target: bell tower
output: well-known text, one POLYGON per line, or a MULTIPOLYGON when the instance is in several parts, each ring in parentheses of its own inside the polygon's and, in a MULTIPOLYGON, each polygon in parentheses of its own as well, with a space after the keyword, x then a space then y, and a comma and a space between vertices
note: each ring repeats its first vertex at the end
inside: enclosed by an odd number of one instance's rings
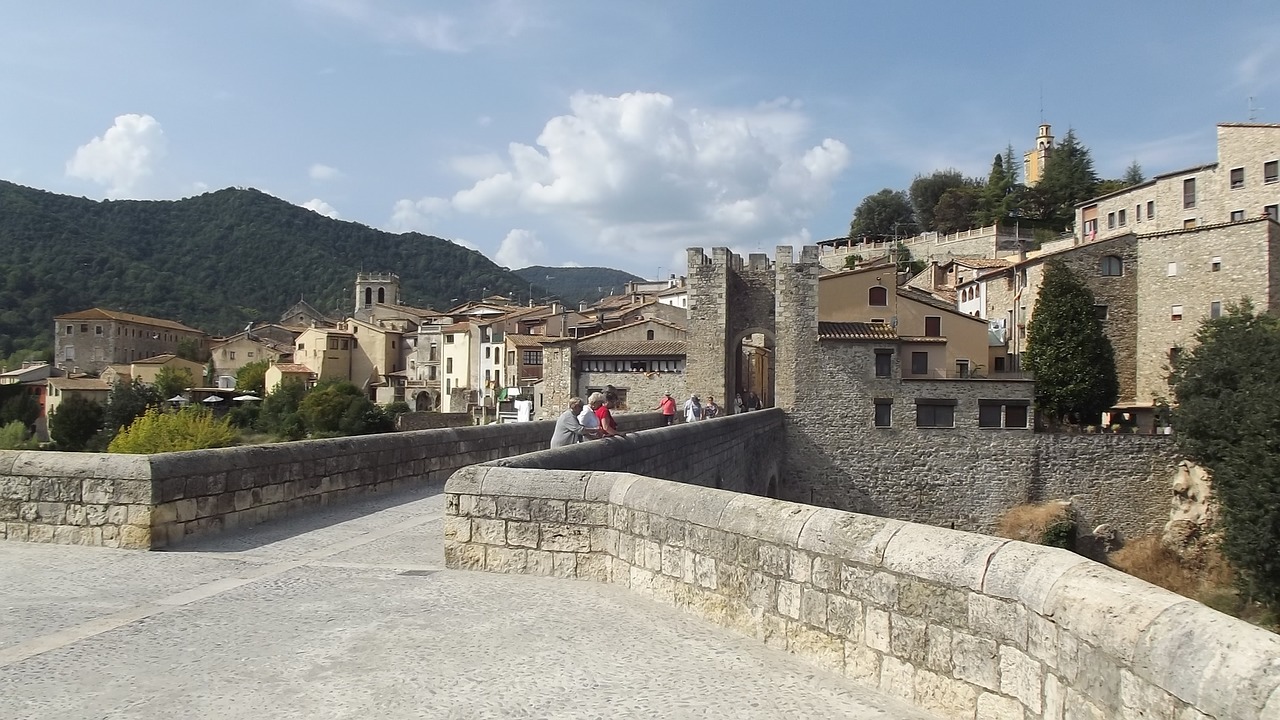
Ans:
POLYGON ((399 276, 393 273, 358 273, 355 286, 355 312, 357 316, 370 313, 372 306, 376 304, 395 305, 401 304, 399 276))

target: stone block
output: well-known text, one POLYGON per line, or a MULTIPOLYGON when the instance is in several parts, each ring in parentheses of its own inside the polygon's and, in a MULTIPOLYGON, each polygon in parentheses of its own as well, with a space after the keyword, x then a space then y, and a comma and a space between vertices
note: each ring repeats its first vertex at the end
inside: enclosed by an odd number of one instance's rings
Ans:
POLYGON ((577 565, 579 554, 572 552, 552 552, 552 573, 554 577, 569 578, 577 578, 577 565))
POLYGON ((896 607, 898 600, 898 578, 890 573, 870 570, 863 566, 847 564, 842 565, 840 591, 847 596, 887 608, 896 607))
POLYGON ((600 553, 578 554, 576 561, 576 578, 601 582, 608 582, 610 575, 610 565, 613 558, 608 555, 600 553))
POLYGON ((895 613, 890 613, 890 652, 897 658, 908 661, 915 665, 924 665, 926 661, 928 646, 927 624, 924 620, 895 613))
POLYGON ((39 501, 69 503, 77 503, 81 501, 81 480, 77 478, 45 477, 35 477, 30 479, 29 494, 30 500, 39 501))
POLYGON ((629 588, 638 594, 651 597, 653 593, 653 586, 655 575, 653 571, 640 567, 632 566, 629 582, 629 588))
POLYGON ((1120 687, 1120 678, 1122 665, 1104 651, 1082 642, 1079 646, 1079 669, 1072 687, 1084 693, 1091 702, 1104 709, 1121 708, 1120 687))
POLYGON ((822 631, 796 623, 789 623, 788 628, 788 650, 820 666, 837 673, 844 672, 844 647, 841 641, 828 635, 822 631))
POLYGON ((20 516, 20 509, 21 503, 17 501, 7 500, 0 500, 0 521, 18 520, 20 516))
POLYGON ((82 507, 83 513, 83 524, 91 526, 101 526, 107 524, 107 510, 108 506, 100 505, 86 505, 82 507))
POLYGON ((840 562, 834 559, 820 556, 815 556, 812 561, 812 570, 810 582, 816 587, 825 590, 834 590, 839 591, 840 579, 840 562))
POLYGON ((1031 712, 1038 715, 1042 710, 1041 700, 1042 696, 1043 668, 1039 662, 1017 649, 1009 646, 1001 646, 999 650, 1000 672, 1000 692, 1005 695, 1015 697, 1031 712))
POLYGON ((1058 629, 1056 624, 1050 619, 1042 617, 1034 613, 1028 613, 1028 631, 1027 652, 1033 657, 1046 663, 1051 667, 1056 667, 1058 648, 1058 629))
POLYGON ((1180 704, 1169 694, 1136 676, 1129 669, 1122 669, 1120 673, 1120 693, 1121 701, 1120 716, 1124 718, 1176 718, 1180 704))
POLYGON ((197 518, 197 508, 195 499, 183 499, 172 502, 174 509, 176 520, 183 523, 191 521, 197 518))
POLYGON ((523 497, 574 500, 584 499, 590 473, 570 470, 553 470, 501 467, 491 467, 482 480, 480 494, 494 496, 519 496, 523 497))
POLYGON ((88 525, 88 507, 102 507, 100 506, 87 506, 80 504, 66 504, 63 519, 63 524, 75 526, 81 526, 88 525))
POLYGON ((783 578, 789 578, 789 550, 775 545, 759 544, 759 553, 758 566, 761 571, 772 576, 783 578))
POLYGON ((1084 694, 1072 688, 1068 688, 1066 701, 1064 709, 1064 717, 1068 720, 1111 720, 1108 713, 1093 702, 1084 694))
POLYGON ((777 610, 780 615, 793 620, 799 620, 801 611, 801 585, 780 579, 777 585, 777 610))
POLYGON ((537 522, 543 522, 562 523, 566 521, 566 501, 562 500, 539 498, 529 499, 530 520, 537 522))
POLYGON ((30 523, 25 525, 28 531, 27 541, 37 543, 50 543, 54 542, 54 526, 50 525, 30 523))
POLYGON ((513 547, 534 548, 539 548, 539 523, 530 522, 508 521, 506 525, 506 544, 513 547))
POLYGON ((1026 649, 1028 618, 1026 609, 1017 602, 992 598, 976 593, 970 593, 968 607, 968 628, 975 634, 994 639, 1002 643, 1012 645, 1020 649, 1026 649))
POLYGON ((898 581, 896 609, 902 614, 918 618, 930 623, 935 623, 958 629, 966 629, 968 618, 968 599, 966 591, 909 578, 903 578, 898 581))
POLYGON ((543 576, 549 576, 553 575, 553 553, 548 551, 534 550, 529 550, 527 554, 527 561, 526 572, 529 574, 543 576))
POLYGON ((777 597, 777 580, 773 578, 755 571, 748 571, 746 577, 746 599, 747 605, 755 610, 766 611, 776 607, 777 597))
POLYGON ((484 478, 491 468, 487 466, 477 465, 471 465, 462 468, 453 473, 446 482, 445 489, 446 493, 462 495, 480 495, 484 478))
POLYGON ((496 511, 498 519, 511 520, 519 520, 528 521, 531 519, 530 510, 530 502, 529 498, 500 496, 496 498, 496 511))
POLYGON ((1010 541, 976 534, 955 531, 923 525, 908 524, 898 529, 886 545, 881 565, 885 568, 899 574, 953 588, 965 588, 976 591, 981 589, 988 562, 999 548, 1010 541))
POLYGON ((831 593, 827 598, 827 629, 830 634, 838 638, 849 639, 859 642, 863 642, 863 608, 861 602, 831 593))
MULTIPOLYGON (((648 569, 661 572, 661 565, 662 545, 656 541, 647 539, 642 542, 643 555, 640 562, 636 563, 648 569)), ((587 532, 584 527, 583 532, 587 532)))
POLYGON ((587 485, 583 499, 588 501, 609 503, 617 505, 621 505, 627 489, 639 476, 624 473, 604 472, 592 472, 588 477, 587 485), (617 492, 617 499, 613 498, 617 492))
POLYGON ((801 607, 800 620, 806 624, 826 631, 828 619, 828 595, 820 590, 807 587, 801 587, 801 607))
POLYGON ((944 718, 971 719, 975 717, 978 690, 973 686, 937 673, 917 668, 914 677, 914 706, 944 718))
POLYGON ((445 542, 453 542, 466 543, 471 541, 471 534, 470 519, 465 517, 449 516, 445 516, 443 523, 443 530, 445 542))
POLYGON ((470 502, 469 513, 464 513, 474 517, 490 519, 497 519, 498 515, 497 510, 497 498, 493 496, 474 496, 470 502))
POLYGON ((31 478, 24 477, 0 476, 0 500, 26 501, 32 499, 30 491, 31 478))
POLYGON ((719 525, 722 530, 733 534, 790 547, 796 547, 801 530, 818 509, 813 507, 753 496, 736 495, 725 508, 719 525))
POLYGON ((715 565, 716 571, 716 588, 717 592, 729 599, 745 603, 747 592, 747 577, 748 571, 741 567, 722 561, 717 561, 715 565))
POLYGON ((1044 603, 1046 616, 1052 616, 1059 627, 1070 632, 1080 640, 1100 648, 1112 656, 1126 663, 1133 662, 1136 646, 1148 629, 1164 611, 1179 603, 1190 602, 1180 596, 1149 584, 1114 569, 1094 563, 1087 563, 1073 568, 1064 573, 1049 593, 1044 603))
POLYGON ((696 585, 696 559, 699 555, 689 548, 681 548, 681 572, 680 577, 683 582, 691 586, 696 585))
POLYGON ((980 590, 986 595, 1019 602, 1035 613, 1045 615, 1047 598, 1056 581, 1069 571, 1079 566, 1091 563, 1087 559, 1070 551, 1019 542, 1008 542, 999 548, 992 557, 980 590))
POLYGON ((485 563, 484 567, 486 571, 502 573, 524 573, 527 567, 528 556, 526 549, 515 549, 503 547, 491 547, 486 550, 485 563))
POLYGON ((953 632, 951 654, 952 674, 957 678, 993 691, 999 691, 1000 687, 999 668, 1000 670, 999 647, 995 641, 958 632, 953 632))
POLYGON ((869 648, 885 653, 891 652, 891 636, 890 613, 874 607, 866 607, 864 618, 865 645, 869 648))
POLYGON ((600 526, 608 525, 608 505, 604 503, 577 501, 567 501, 566 510, 567 523, 574 524, 600 526))
POLYGON ((589 528, 589 544, 591 552, 601 552, 612 556, 617 554, 618 540, 618 531, 608 527, 597 527, 593 526, 589 528))
POLYGON ((887 543, 905 524, 899 521, 823 508, 811 515, 796 543, 800 548, 815 554, 836 557, 874 567, 880 565, 887 543))
POLYGON ((1066 688, 1057 676, 1046 673, 1044 681, 1044 692, 1042 716, 1043 720, 1064 720, 1064 709, 1066 688))
POLYGON ((845 676, 864 685, 875 687, 879 684, 881 655, 862 644, 861 639, 848 639, 844 644, 845 650, 845 659, 844 672, 845 676))
POLYGON ((703 555, 695 555, 695 579, 697 586, 713 590, 717 589, 718 585, 718 579, 716 569, 716 562, 715 558, 703 555))
POLYGON ((914 683, 915 667, 910 664, 889 656, 884 656, 882 660, 879 687, 882 692, 909 702, 914 701, 915 692, 914 683))
POLYGON ((1024 720, 1024 714, 1022 706, 1016 700, 990 693, 983 693, 977 698, 976 711, 977 717, 986 720, 1024 720))
POLYGON ((788 642, 788 627, 789 623, 785 618, 766 612, 761 616, 758 639, 762 640, 767 647, 779 650, 786 650, 788 642))
POLYGON ((446 567, 453 569, 468 570, 483 570, 485 566, 485 546, 474 543, 468 543, 446 542, 444 547, 445 563, 446 567))
POLYGON ((151 532, 149 528, 126 525, 119 528, 119 547, 123 549, 151 549, 151 532))
POLYGON ((480 518, 471 518, 471 527, 470 542, 483 544, 500 546, 506 544, 505 529, 505 521, 480 518))
POLYGON ((931 624, 927 628, 927 651, 924 666, 931 670, 951 676, 953 666, 951 656, 953 640, 953 631, 949 628, 931 624))
POLYGON ((802 551, 792 549, 788 551, 789 563, 788 561, 789 578, 791 581, 801 583, 809 583, 812 575, 812 556, 802 551))

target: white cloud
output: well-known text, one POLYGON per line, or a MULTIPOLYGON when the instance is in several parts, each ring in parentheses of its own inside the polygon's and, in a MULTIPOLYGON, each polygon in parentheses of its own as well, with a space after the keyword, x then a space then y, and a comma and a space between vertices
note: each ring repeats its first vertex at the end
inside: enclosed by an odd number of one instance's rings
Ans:
POLYGON ((529 0, 472 0, 466 3, 434 3, 447 8, 447 12, 422 7, 424 3, 405 0, 297 0, 297 4, 304 9, 344 21, 361 29, 383 42, 399 45, 409 44, 440 52, 461 53, 483 46, 494 45, 519 36, 533 21, 529 0))
POLYGON ((637 92, 614 97, 581 93, 570 98, 570 114, 549 119, 534 145, 511 143, 501 167, 454 194, 448 203, 456 212, 492 215, 523 213, 553 218, 566 237, 583 249, 636 263, 636 253, 647 255, 638 262, 656 264, 692 245, 774 245, 779 238, 799 233, 815 208, 826 202, 832 185, 849 164, 849 150, 841 141, 828 138, 809 145, 809 121, 794 100, 777 101, 746 109, 709 111, 681 108, 674 98, 661 94, 637 92))
POLYGON ((321 182, 340 178, 342 174, 338 169, 321 163, 315 163, 309 167, 309 177, 314 181, 321 182))
POLYGON ((492 124, 493 120, 492 116, 486 115, 480 115, 476 120, 477 124, 482 127, 486 127, 492 124))
POLYGON ((339 219, 340 215, 336 209, 325 201, 318 199, 312 199, 300 205, 305 208, 332 219, 339 219))
POLYGON ((389 223, 389 229, 393 232, 418 232, 427 233, 433 230, 438 219, 449 214, 450 204, 448 200, 436 197, 427 197, 416 201, 409 199, 397 200, 393 207, 392 216, 389 223))
POLYGON ((1262 27, 1253 29, 1241 44, 1249 48, 1246 54, 1235 64, 1235 85, 1248 91, 1259 92, 1275 84, 1280 73, 1280 47, 1275 46, 1274 37, 1276 32, 1280 27, 1262 27))
POLYGON ((456 173, 468 180, 473 181, 503 172, 505 168, 503 161, 498 155, 491 153, 484 154, 455 156, 449 160, 449 167, 456 173))
POLYGON ((542 241, 537 238, 536 233, 522 229, 513 229, 502 240, 494 257, 498 265, 516 269, 542 264, 546 253, 546 249, 542 241))
POLYGON ((116 117, 112 126, 103 134, 78 147, 66 166, 66 174, 70 177, 89 181, 105 186, 107 197, 117 198, 134 196, 139 191, 139 184, 153 173, 155 163, 165 154, 166 142, 160 123, 150 115, 126 114, 116 117))

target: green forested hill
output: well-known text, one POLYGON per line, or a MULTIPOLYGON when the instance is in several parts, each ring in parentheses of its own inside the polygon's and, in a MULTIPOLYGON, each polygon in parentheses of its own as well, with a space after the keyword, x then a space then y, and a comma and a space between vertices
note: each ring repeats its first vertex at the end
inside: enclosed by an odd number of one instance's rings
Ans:
POLYGON ((549 295, 558 298, 568 305, 575 305, 581 301, 593 302, 608 295, 621 293, 626 282, 643 280, 638 276, 623 271, 601 267, 565 267, 531 266, 513 272, 526 280, 545 289, 549 295))
POLYGON ((53 316, 96 306, 176 320, 212 333, 232 333, 251 321, 273 320, 301 297, 326 313, 352 307, 356 272, 396 272, 401 278, 403 301, 409 305, 443 308, 461 300, 496 294, 527 295, 529 282, 499 267, 482 254, 439 238, 413 233, 396 235, 355 223, 333 220, 252 189, 225 189, 178 201, 97 201, 55 194, 0 181, 0 362, 19 349, 50 348, 53 316))

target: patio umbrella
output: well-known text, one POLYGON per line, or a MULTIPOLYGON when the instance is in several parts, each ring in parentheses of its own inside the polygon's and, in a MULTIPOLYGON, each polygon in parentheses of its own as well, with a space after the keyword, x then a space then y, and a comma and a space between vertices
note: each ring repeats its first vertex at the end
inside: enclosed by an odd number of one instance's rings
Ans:
POLYGON ((258 401, 262 399, 258 397, 253 395, 242 395, 231 398, 235 401, 258 401))
POLYGON ((224 401, 224 398, 215 395, 204 398, 202 402, 207 403, 215 403, 224 401))
POLYGON ((167 402, 180 403, 185 403, 190 401, 187 398, 181 395, 177 395, 168 399, 167 402))

